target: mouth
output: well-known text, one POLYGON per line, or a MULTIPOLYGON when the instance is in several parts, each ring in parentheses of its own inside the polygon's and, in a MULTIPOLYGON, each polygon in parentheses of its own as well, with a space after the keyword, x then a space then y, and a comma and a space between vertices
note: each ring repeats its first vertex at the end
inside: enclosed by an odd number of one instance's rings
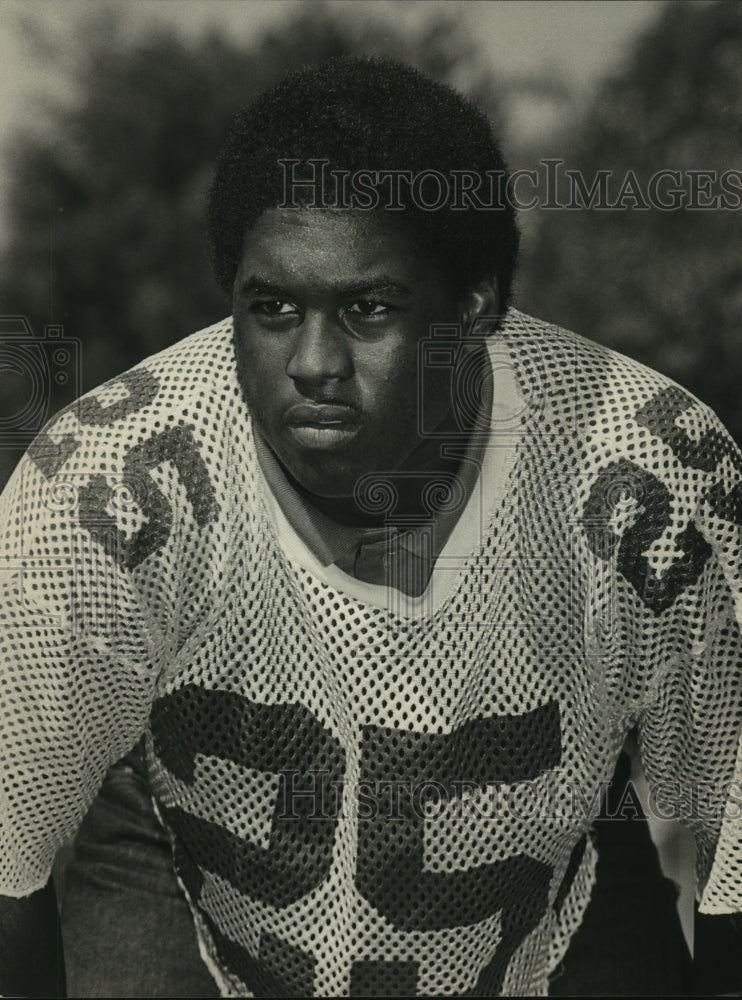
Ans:
POLYGON ((301 447, 312 450, 332 451, 344 448, 356 437, 361 427, 360 414, 356 408, 345 404, 315 403, 301 403, 293 406, 286 412, 284 419, 290 434, 301 447))

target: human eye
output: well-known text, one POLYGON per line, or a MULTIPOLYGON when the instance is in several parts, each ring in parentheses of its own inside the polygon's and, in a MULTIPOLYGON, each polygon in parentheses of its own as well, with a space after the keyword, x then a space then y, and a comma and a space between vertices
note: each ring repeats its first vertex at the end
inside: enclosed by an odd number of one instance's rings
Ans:
POLYGON ((288 301, 276 299, 257 299, 251 305, 251 312, 261 316, 267 317, 286 318, 298 314, 299 311, 296 305, 288 301))
POLYGON ((366 299, 362 299, 352 303, 346 311, 356 317, 362 317, 368 319, 379 319, 388 316, 391 310, 391 305, 376 300, 366 299))

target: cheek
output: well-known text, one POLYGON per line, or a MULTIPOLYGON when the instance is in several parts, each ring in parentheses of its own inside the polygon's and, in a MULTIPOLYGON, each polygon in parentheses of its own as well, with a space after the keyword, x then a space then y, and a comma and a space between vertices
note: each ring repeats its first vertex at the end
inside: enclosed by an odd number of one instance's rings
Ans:
POLYGON ((367 406, 375 411, 377 418, 388 424, 399 419, 402 414, 414 412, 417 398, 417 381, 418 369, 416 349, 411 351, 406 344, 392 346, 368 356, 357 355, 355 361, 355 379, 361 395, 367 406))
POLYGON ((275 390, 280 384, 280 376, 285 373, 288 360, 284 355, 281 344, 276 340, 272 342, 267 338, 255 335, 249 328, 242 328, 235 338, 235 349, 238 371, 241 383, 251 400, 264 399, 271 390, 275 390))

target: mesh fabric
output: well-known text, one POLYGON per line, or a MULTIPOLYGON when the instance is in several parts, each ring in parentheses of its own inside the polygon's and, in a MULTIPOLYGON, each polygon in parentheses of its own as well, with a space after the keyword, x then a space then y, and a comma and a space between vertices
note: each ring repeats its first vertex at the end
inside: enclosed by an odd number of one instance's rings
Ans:
POLYGON ((509 379, 516 395, 490 429, 481 477, 422 597, 413 601, 321 568, 279 522, 257 462, 250 418, 236 379, 230 319, 192 336, 88 395, 50 422, 22 461, 1 499, 3 558, 0 568, 3 720, 0 891, 20 897, 45 884, 58 847, 74 832, 110 765, 144 734, 154 801, 172 840, 175 870, 192 908, 204 957, 226 996, 542 995, 589 900, 595 854, 588 834, 628 729, 639 726, 643 761, 659 808, 687 820, 698 841, 698 895, 706 913, 739 909, 742 868, 739 742, 742 713, 740 544, 742 457, 710 410, 666 379, 626 358, 513 310, 490 346, 496 402, 509 379))

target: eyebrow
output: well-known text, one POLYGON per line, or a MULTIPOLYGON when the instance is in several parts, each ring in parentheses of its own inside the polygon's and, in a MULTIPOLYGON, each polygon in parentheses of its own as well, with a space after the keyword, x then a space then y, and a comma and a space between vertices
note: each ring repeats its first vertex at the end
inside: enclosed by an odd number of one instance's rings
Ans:
MULTIPOLYGON (((345 284, 341 283, 328 285, 325 290, 339 298, 349 298, 360 297, 371 293, 412 295, 412 288, 384 274, 374 276, 361 282, 345 284)), ((241 286, 242 294, 270 295, 278 299, 293 299, 296 293, 287 287, 279 285, 253 274, 241 286)))

